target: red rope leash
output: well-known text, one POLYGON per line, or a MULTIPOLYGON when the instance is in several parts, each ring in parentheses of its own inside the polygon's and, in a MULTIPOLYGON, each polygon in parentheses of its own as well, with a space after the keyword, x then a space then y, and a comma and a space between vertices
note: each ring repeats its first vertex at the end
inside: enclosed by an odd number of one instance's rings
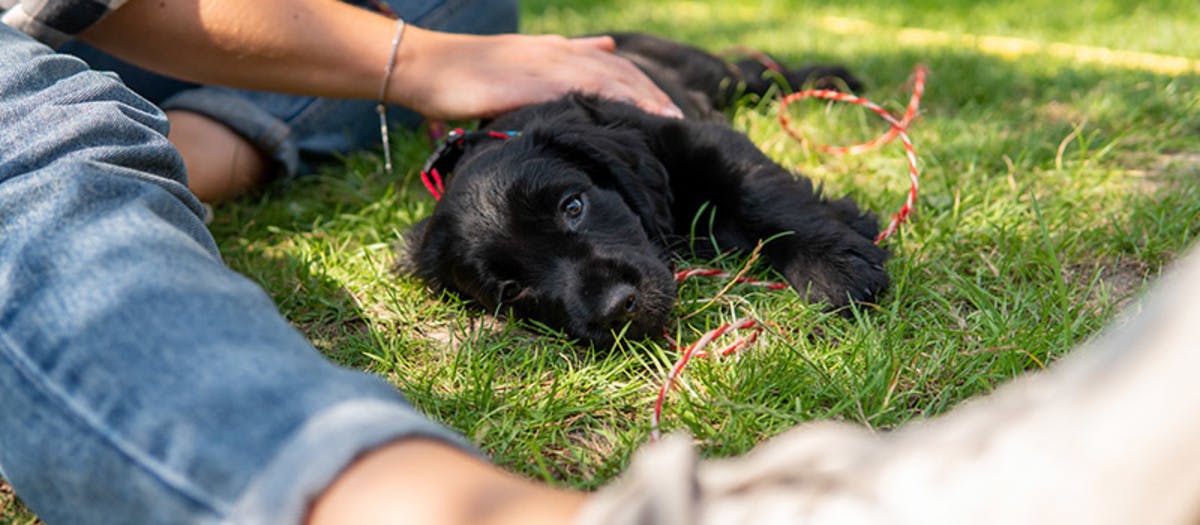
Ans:
MULTIPOLYGON (((659 425, 667 394, 692 357, 707 357, 713 355, 725 356, 736 352, 755 342, 764 328, 754 319, 740 319, 730 323, 724 324, 704 334, 695 342, 682 351, 681 358, 674 366, 661 387, 651 416, 652 440, 657 441, 660 437, 659 425), (729 332, 744 329, 754 330, 748 335, 743 336, 710 354, 702 349, 714 340, 729 332)), ((731 274, 722 270, 699 268, 675 272, 675 282, 682 282, 693 277, 708 277, 731 278, 731 274)), ((738 277, 735 282, 764 288, 770 290, 777 290, 789 287, 789 283, 765 281, 742 277, 738 277)), ((664 336, 673 349, 679 350, 681 346, 664 330, 664 336)))
POLYGON ((743 348, 756 340, 762 329, 758 322, 752 319, 741 319, 725 324, 704 334, 701 338, 683 350, 681 358, 673 367, 659 391, 651 418, 652 440, 656 441, 661 437, 659 427, 661 415, 667 394, 692 357, 702 357, 712 355, 729 355, 743 348), (752 330, 749 334, 741 337, 712 354, 707 353, 702 350, 714 340, 729 332, 745 329, 752 330))
MULTIPOLYGON (((914 148, 906 130, 916 115, 923 95, 927 70, 924 66, 917 66, 914 75, 914 90, 903 118, 898 120, 883 108, 863 98, 831 90, 807 90, 789 95, 781 100, 779 108, 779 119, 784 130, 798 141, 805 142, 805 138, 791 127, 786 111, 790 103, 806 98, 819 98, 865 106, 892 125, 889 130, 871 141, 846 147, 817 146, 820 150, 835 154, 855 154, 865 152, 887 143, 899 136, 904 144, 908 161, 911 187, 904 205, 892 218, 891 224, 874 240, 878 243, 891 236, 906 219, 914 207, 919 185, 919 174, 914 148)), ((660 422, 667 395, 692 357, 706 357, 712 355, 728 355, 741 350, 755 342, 763 329, 760 323, 753 319, 741 319, 712 329, 683 350, 680 359, 671 369, 659 391, 651 417, 652 441, 660 439, 660 422), (707 345, 729 331, 752 330, 749 334, 739 338, 711 354, 703 350, 707 345)), ((443 178, 436 166, 441 159, 460 153, 465 141, 482 137, 506 140, 518 134, 512 131, 506 132, 488 131, 466 132, 459 128, 451 131, 442 144, 427 161, 420 173, 423 184, 436 201, 445 193, 443 178)), ((731 274, 722 270, 699 268, 676 272, 675 278, 678 283, 692 277, 709 277, 732 278, 731 274)), ((738 276, 734 282, 774 290, 789 288, 788 283, 764 281, 738 276)), ((750 55, 763 62, 768 69, 778 70, 778 66, 764 54, 750 55)), ((679 346, 669 335, 665 334, 672 347, 678 350, 679 346)))
MULTIPOLYGON (((870 141, 843 147, 817 145, 820 150, 836 155, 864 153, 900 137, 904 145, 908 162, 911 185, 906 201, 899 211, 893 215, 891 223, 874 240, 879 243, 893 234, 913 210, 919 187, 919 174, 914 148, 906 131, 918 112, 920 101, 924 93, 927 70, 924 66, 917 66, 914 72, 913 93, 902 119, 897 119, 881 107, 861 97, 830 90, 807 90, 791 94, 782 99, 779 106, 779 120, 784 130, 799 142, 806 142, 805 138, 791 127, 787 114, 788 104, 806 98, 819 98, 865 106, 892 125, 888 131, 870 141)), ((660 428, 661 416, 667 395, 691 358, 713 355, 729 355, 756 341, 763 328, 755 319, 741 319, 723 325, 702 335, 696 342, 682 350, 681 357, 671 370, 660 388, 651 417, 651 441, 657 441, 661 435, 660 428), (712 354, 706 353, 703 348, 726 333, 740 329, 753 329, 750 334, 739 338, 712 354)), ((718 269, 696 268, 676 272, 675 279, 680 282, 692 277, 709 277, 730 278, 732 274, 718 269)), ((734 281, 775 291, 789 287, 788 283, 763 281, 738 276, 734 281)), ((764 54, 744 49, 737 49, 763 63, 770 70, 773 62, 764 54)), ((666 338, 673 348, 679 350, 679 345, 667 334, 666 338)))
MULTIPOLYGON (((692 277, 707 277, 730 278, 731 274, 722 270, 702 268, 693 269, 680 271, 675 273, 675 278, 676 282, 681 282, 692 277)), ((740 277, 734 280, 738 283, 762 287, 769 290, 778 290, 790 287, 787 282, 781 282, 763 281, 744 277, 740 277)))
POLYGON ((848 154, 856 154, 869 151, 894 139, 898 136, 903 142, 909 169, 910 189, 903 205, 897 213, 893 214, 890 224, 876 237, 875 242, 879 243, 892 235, 907 218, 915 206, 919 185, 919 173, 915 151, 911 140, 906 132, 908 127, 917 114, 920 102, 925 90, 925 79, 928 71, 925 66, 919 65, 914 69, 913 92, 903 118, 898 120, 885 109, 861 97, 836 91, 819 89, 802 91, 788 95, 780 101, 778 117, 782 127, 787 133, 800 142, 806 142, 805 138, 791 127, 791 122, 787 115, 787 108, 793 102, 807 98, 818 98, 864 106, 878 115, 891 125, 890 130, 870 141, 843 147, 836 147, 825 145, 817 145, 818 149, 835 155, 848 154))

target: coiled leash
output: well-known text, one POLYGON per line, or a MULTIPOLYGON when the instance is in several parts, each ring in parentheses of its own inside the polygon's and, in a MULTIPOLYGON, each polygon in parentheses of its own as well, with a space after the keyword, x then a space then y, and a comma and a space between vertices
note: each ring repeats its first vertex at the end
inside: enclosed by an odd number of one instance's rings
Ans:
MULTIPOLYGON (((903 117, 898 120, 886 110, 862 97, 826 89, 811 89, 790 94, 779 100, 778 119, 783 130, 802 144, 809 141, 793 128, 786 112, 790 104, 806 98, 815 98, 864 106, 892 125, 887 131, 870 141, 841 147, 816 144, 819 150, 835 155, 856 154, 870 151, 899 137, 903 143, 909 170, 910 188, 903 206, 891 217, 891 222, 875 239, 876 245, 894 234, 914 209, 919 186, 919 174, 915 149, 906 131, 917 114, 924 91, 928 68, 919 64, 913 72, 913 92, 903 117)), ((754 319, 738 319, 707 332, 692 344, 682 348, 664 331, 668 343, 682 355, 669 372, 659 390, 651 416, 651 441, 660 439, 660 422, 667 395, 682 374, 691 358, 733 354, 746 348, 757 340, 763 329, 762 323, 754 319), (705 347, 726 334, 738 331, 750 331, 715 351, 706 353, 705 347)), ((501 131, 486 130, 472 131, 456 128, 450 131, 424 164, 420 173, 422 183, 435 200, 440 200, 445 191, 443 177, 459 159, 468 145, 485 140, 506 140, 519 135, 518 131, 501 131)), ((692 277, 734 278, 735 283, 761 287, 770 290, 781 290, 791 286, 785 282, 764 281, 731 275, 723 270, 696 268, 676 272, 675 279, 678 284, 692 277)), ((769 70, 781 72, 782 68, 765 54, 751 50, 745 52, 760 61, 769 70)), ((386 122, 381 131, 386 134, 386 122)))
POLYGON ((881 135, 870 141, 843 147, 837 147, 821 144, 815 145, 818 149, 834 155, 857 154, 870 151, 899 137, 903 144, 909 171, 910 187, 907 197, 901 208, 893 215, 889 224, 874 240, 877 244, 891 236, 907 218, 914 208, 919 187, 919 173, 915 151, 912 142, 907 133, 908 128, 919 109, 920 102, 925 90, 925 82, 928 71, 925 65, 917 65, 912 73, 913 92, 903 118, 898 120, 885 109, 861 97, 846 93, 825 89, 806 90, 788 95, 779 102, 778 118, 782 128, 791 136, 802 143, 807 143, 806 139, 792 127, 787 111, 789 104, 807 98, 817 98, 863 106, 875 113, 891 125, 890 129, 881 135))
MULTIPOLYGON (((778 108, 778 119, 784 131, 801 143, 808 143, 807 139, 793 129, 787 111, 790 104, 808 97, 865 106, 891 125, 886 132, 867 142, 839 147, 820 144, 815 146, 820 150, 834 155, 857 154, 870 151, 899 137, 903 143, 909 171, 910 187, 905 201, 899 210, 893 215, 889 224, 875 239, 876 245, 894 234, 914 209, 919 186, 919 174, 915 149, 906 131, 918 112, 921 99, 924 94, 928 67, 917 65, 912 76, 913 92, 903 117, 898 120, 886 110, 864 98, 850 94, 826 89, 811 89, 789 94, 781 99, 778 108)), ((660 429, 661 415, 667 394, 674 385, 691 358, 733 354, 745 348, 756 340, 763 329, 762 324, 754 319, 739 319, 706 332, 695 342, 683 349, 667 334, 668 343, 682 354, 660 387, 651 417, 651 441, 657 441, 661 435, 660 429), (726 333, 738 330, 750 330, 749 335, 741 336, 715 352, 705 353, 703 348, 726 333)), ((677 272, 675 278, 678 284, 691 277, 731 278, 730 274, 721 270, 695 268, 677 272)), ((781 73, 783 69, 767 55, 751 49, 737 48, 734 50, 757 60, 769 70, 781 73)), ((776 290, 788 288, 789 284, 785 282, 762 281, 736 276, 735 282, 776 290)))

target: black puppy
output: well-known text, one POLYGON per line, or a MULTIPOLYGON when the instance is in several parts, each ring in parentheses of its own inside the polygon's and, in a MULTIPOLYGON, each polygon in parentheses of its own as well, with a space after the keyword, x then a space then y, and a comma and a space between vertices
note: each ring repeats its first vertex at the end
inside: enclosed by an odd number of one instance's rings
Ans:
MULTIPOLYGON (((763 93, 769 88, 756 61, 732 65, 699 49, 645 35, 617 34, 618 52, 632 60, 669 94, 689 118, 680 120, 649 115, 625 103, 576 94, 509 113, 487 123, 484 130, 451 139, 431 160, 431 166, 447 177, 445 191, 430 217, 416 224, 407 237, 407 268, 436 289, 447 289, 474 300, 490 311, 539 321, 580 338, 608 344, 622 328, 630 338, 661 334, 677 298, 670 253, 684 246, 689 235, 714 239, 721 250, 749 250, 768 238, 762 254, 803 296, 839 307, 854 301, 871 301, 887 287, 886 252, 872 242, 878 231, 877 219, 848 200, 825 200, 809 181, 772 162, 745 137, 716 117, 740 91, 763 93)), ((785 79, 795 84, 836 81, 853 88, 859 85, 843 68, 787 70, 785 79)))

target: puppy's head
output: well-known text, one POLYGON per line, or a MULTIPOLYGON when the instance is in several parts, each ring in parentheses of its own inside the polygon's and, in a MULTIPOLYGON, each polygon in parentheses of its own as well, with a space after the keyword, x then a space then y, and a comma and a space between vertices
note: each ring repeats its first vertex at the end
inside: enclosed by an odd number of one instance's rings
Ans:
POLYGON ((611 343, 615 332, 623 330, 632 338, 660 334, 674 303, 676 290, 666 250, 658 239, 671 229, 666 173, 635 132, 603 128, 546 125, 531 128, 511 140, 490 142, 470 150, 457 167, 432 215, 414 226, 407 238, 408 266, 434 288, 450 290, 473 300, 491 312, 535 320, 576 337, 602 344, 611 343))

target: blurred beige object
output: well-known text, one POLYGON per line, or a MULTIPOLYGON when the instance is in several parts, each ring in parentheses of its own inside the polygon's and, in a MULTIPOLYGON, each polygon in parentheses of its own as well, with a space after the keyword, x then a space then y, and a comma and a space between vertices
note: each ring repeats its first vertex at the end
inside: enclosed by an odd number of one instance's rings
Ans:
POLYGON ((1200 250, 1193 249, 1129 315, 1047 371, 1028 375, 938 417, 877 436, 851 424, 824 422, 805 424, 780 435, 739 459, 698 461, 687 437, 676 436, 641 449, 624 478, 598 492, 580 516, 579 525, 806 524, 1189 524, 1200 523, 1200 250))

